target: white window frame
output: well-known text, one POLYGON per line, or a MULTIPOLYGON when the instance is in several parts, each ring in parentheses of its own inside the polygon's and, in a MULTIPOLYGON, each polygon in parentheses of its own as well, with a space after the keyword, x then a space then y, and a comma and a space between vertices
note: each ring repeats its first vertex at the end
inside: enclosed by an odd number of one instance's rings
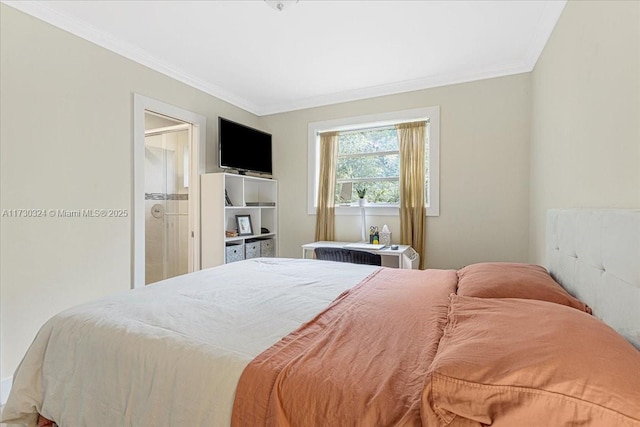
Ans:
MULTIPOLYGON (((440 106, 422 108, 368 115, 318 122, 308 123, 308 214, 316 215, 317 192, 319 179, 319 133, 331 131, 345 131, 371 127, 387 126, 405 122, 411 122, 421 120, 429 120, 429 203, 426 207, 426 216, 439 216, 439 150, 440 106)), ((373 204, 365 206, 370 215, 399 215, 399 206, 380 205, 373 204)), ((336 215, 361 215, 361 210, 359 206, 350 206, 336 205, 336 215)))

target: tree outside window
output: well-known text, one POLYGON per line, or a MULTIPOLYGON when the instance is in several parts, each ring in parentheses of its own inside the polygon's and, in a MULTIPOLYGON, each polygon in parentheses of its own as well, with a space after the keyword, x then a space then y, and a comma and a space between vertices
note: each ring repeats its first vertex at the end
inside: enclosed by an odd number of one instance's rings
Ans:
MULTIPOLYGON (((350 204, 357 202, 358 197, 355 190, 359 188, 366 188, 366 198, 369 204, 380 205, 399 205, 399 144, 396 130, 394 126, 387 126, 341 132, 338 141, 338 150, 335 203, 339 205, 350 204), (353 190, 350 199, 346 200, 341 198, 342 184, 349 186, 351 182, 353 190)), ((428 141, 424 141, 427 145, 425 152, 426 176, 426 200, 428 205, 428 187, 429 157, 428 141)))

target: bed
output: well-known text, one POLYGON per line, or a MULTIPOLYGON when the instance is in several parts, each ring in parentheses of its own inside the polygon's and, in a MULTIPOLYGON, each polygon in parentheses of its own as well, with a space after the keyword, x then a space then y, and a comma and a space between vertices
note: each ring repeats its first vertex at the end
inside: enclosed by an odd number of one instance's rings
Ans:
POLYGON ((49 419, 64 427, 96 425, 155 426, 354 425, 512 426, 555 425, 640 426, 640 341, 640 210, 553 210, 548 213, 547 244, 549 273, 540 266, 503 263, 482 263, 455 270, 401 270, 317 260, 253 259, 198 272, 63 311, 44 324, 16 372, 2 422, 46 425, 49 419))

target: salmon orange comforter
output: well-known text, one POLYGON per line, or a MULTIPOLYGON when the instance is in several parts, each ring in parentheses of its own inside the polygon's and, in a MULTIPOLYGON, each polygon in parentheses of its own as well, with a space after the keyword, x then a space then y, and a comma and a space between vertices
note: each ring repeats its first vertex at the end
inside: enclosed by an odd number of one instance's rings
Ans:
POLYGON ((436 353, 447 319, 449 295, 456 292, 457 276, 454 270, 412 270, 380 269, 373 273, 357 286, 345 292, 317 316, 258 356, 245 368, 237 387, 232 420, 232 426, 288 425, 299 426, 395 425, 400 426, 421 425, 421 396, 429 367, 436 353))
POLYGON ((81 426, 106 425, 153 427, 196 426, 323 426, 536 427, 541 426, 640 427, 640 352, 620 334, 589 313, 589 307, 564 291, 542 267, 512 263, 480 263, 458 270, 404 270, 326 261, 258 258, 181 276, 141 289, 74 307, 53 317, 42 328, 17 371, 1 422, 41 425, 81 426))

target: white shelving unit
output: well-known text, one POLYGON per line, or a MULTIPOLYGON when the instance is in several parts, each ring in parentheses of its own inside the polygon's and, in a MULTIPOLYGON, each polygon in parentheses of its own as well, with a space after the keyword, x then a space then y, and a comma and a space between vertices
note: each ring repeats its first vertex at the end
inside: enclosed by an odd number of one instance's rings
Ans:
POLYGON ((275 245, 274 256, 277 256, 277 180, 226 173, 211 173, 201 175, 201 261, 202 269, 224 264, 228 246, 240 245, 244 246, 247 240, 272 238, 275 245), (250 215, 253 232, 250 236, 225 237, 225 230, 236 230, 236 215, 250 215), (229 206, 225 204, 225 190, 232 204, 229 206), (266 228, 269 232, 262 232, 262 228, 266 228))

